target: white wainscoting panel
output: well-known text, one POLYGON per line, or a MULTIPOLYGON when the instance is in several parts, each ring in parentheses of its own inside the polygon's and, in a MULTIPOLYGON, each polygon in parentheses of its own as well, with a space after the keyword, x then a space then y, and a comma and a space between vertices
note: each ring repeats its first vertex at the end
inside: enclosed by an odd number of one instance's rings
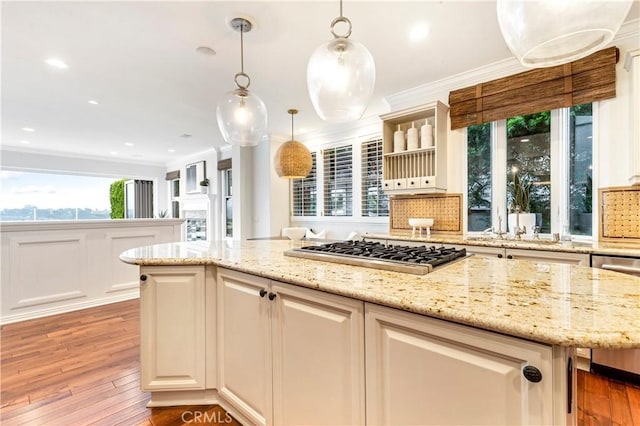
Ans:
POLYGON ((132 248, 155 244, 181 241, 183 219, 126 219, 122 220, 45 221, 29 222, 3 222, 0 229, 1 243, 1 263, 0 324, 8 323, 56 314, 139 297, 138 267, 123 263, 119 258, 121 253, 132 248))

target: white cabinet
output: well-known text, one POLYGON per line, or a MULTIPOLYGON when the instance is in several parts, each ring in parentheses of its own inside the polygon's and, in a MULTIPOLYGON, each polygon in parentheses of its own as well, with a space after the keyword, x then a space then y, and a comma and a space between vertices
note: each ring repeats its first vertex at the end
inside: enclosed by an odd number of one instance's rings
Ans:
POLYGON ((540 261, 556 263, 562 263, 578 265, 589 266, 590 262, 590 258, 589 254, 576 253, 552 251, 533 250, 513 249, 505 249, 505 257, 508 259, 521 259, 535 261, 540 261))
POLYGON ((205 388, 205 351, 206 347, 205 310, 205 266, 158 266, 158 267, 140 267, 141 351, 141 386, 144 391, 193 390, 205 388))
MULTIPOLYGON (((521 425, 570 423, 574 421, 572 415, 567 413, 567 388, 562 388, 563 367, 570 350, 564 354, 548 346, 366 303, 366 309, 367 423, 373 425, 419 424, 458 425, 521 425), (534 373, 525 378, 525 367, 534 373), (541 374, 541 380, 536 382, 535 373, 541 374), (563 390, 565 397, 557 396, 563 390)), ((572 411, 575 412, 575 401, 571 401, 572 411)))
POLYGON ((578 265, 589 266, 590 262, 589 254, 565 252, 530 249, 518 249, 468 245, 456 246, 456 248, 465 248, 468 253, 484 257, 495 257, 509 259, 513 259, 548 262, 555 263, 564 263, 578 265))
POLYGON ((364 325, 363 302, 268 280, 235 271, 220 269, 218 273, 218 366, 220 395, 255 424, 364 424, 364 325))
POLYGON ((383 189, 390 194, 427 193, 446 192, 447 134, 447 117, 448 107, 442 103, 437 101, 432 103, 390 113, 381 116, 383 123, 383 189), (420 135, 419 148, 410 150, 394 151, 394 132, 401 130, 406 138, 407 130, 413 126, 417 129, 420 135), (428 146, 423 140, 420 129, 427 120, 432 127, 433 145, 428 146))

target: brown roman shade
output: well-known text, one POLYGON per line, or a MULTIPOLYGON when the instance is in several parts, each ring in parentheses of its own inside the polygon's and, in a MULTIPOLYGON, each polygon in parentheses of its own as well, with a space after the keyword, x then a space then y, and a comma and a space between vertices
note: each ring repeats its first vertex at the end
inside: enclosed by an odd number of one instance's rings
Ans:
POLYGON ((573 62, 553 67, 535 69, 450 92, 449 97, 451 125, 452 130, 478 124, 504 119, 511 117, 571 106, 615 97, 615 66, 619 58, 619 50, 614 46, 573 62))
POLYGON ((230 158, 226 159, 218 161, 217 165, 217 169, 220 170, 227 170, 232 168, 232 160, 233 159, 230 158))
POLYGON ((176 170, 174 171, 170 171, 166 173, 165 181, 166 180, 168 181, 178 179, 180 178, 180 170, 176 170))

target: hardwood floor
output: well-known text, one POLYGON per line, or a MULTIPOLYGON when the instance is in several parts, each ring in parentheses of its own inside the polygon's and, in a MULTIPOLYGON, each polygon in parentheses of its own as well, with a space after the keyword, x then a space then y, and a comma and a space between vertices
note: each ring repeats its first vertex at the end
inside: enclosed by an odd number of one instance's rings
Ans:
MULTIPOLYGON (((150 394, 140 391, 139 340, 139 300, 133 300, 45 318, 6 325, 1 328, 1 397, 0 420, 3 425, 132 425, 153 425, 157 426, 211 424, 240 424, 233 420, 218 406, 198 406, 146 409, 150 394)), ((640 425, 640 388, 623 384, 593 374, 578 371, 578 424, 584 426, 599 425, 640 425)))

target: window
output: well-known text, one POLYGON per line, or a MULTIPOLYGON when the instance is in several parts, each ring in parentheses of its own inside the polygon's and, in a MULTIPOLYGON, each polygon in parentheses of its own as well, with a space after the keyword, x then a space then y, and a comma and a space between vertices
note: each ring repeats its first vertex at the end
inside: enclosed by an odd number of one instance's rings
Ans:
POLYGON ((324 216, 352 216, 352 188, 353 184, 352 180, 353 176, 352 153, 352 146, 348 145, 329 149, 325 149, 323 153, 324 173, 324 216))
POLYGON ((232 190, 232 169, 229 168, 223 171, 224 181, 224 200, 225 232, 225 236, 231 238, 233 237, 233 213, 232 190))
POLYGON ((536 214, 536 225, 540 226, 542 233, 561 232, 576 235, 591 235, 591 210, 592 184, 591 180, 592 148, 592 104, 584 104, 568 108, 519 116, 467 128, 467 147, 468 169, 467 191, 468 201, 468 231, 480 231, 492 227, 507 232, 506 219, 507 208, 511 205, 511 196, 507 190, 513 181, 515 172, 520 180, 530 183, 530 211, 536 214))
POLYGON ((302 179, 294 179, 292 182, 292 194, 291 198, 292 202, 292 216, 316 216, 316 209, 317 189, 316 184, 316 154, 315 152, 311 154, 312 158, 312 169, 308 176, 302 179))
MULTIPOLYGON (((111 208, 110 193, 111 184, 119 179, 111 178, 65 174, 37 173, 3 170, 1 175, 0 196, 0 221, 65 220, 110 219, 111 208)), ((123 202, 121 208, 125 208, 123 202)))
POLYGON ((361 166, 362 180, 362 216, 389 216, 389 210, 388 195, 384 194, 382 187, 383 172, 382 169, 382 143, 382 139, 378 139, 363 143, 361 148, 362 158, 361 166))
MULTIPOLYGON (((523 212, 536 213, 536 225, 541 227, 540 233, 550 233, 551 185, 550 124, 550 111, 514 117, 506 119, 507 133, 507 182, 513 181, 515 173, 523 183, 530 184, 530 207, 523 212)), ((508 197, 509 212, 512 213, 512 200, 508 197)))
POLYGON ((592 104, 572 106, 569 111, 569 211, 568 218, 571 235, 592 235, 592 104))
POLYGON ((468 158, 468 231, 482 231, 491 227, 491 220, 492 202, 491 191, 492 187, 491 183, 491 127, 489 122, 484 124, 471 126, 467 128, 468 158))

